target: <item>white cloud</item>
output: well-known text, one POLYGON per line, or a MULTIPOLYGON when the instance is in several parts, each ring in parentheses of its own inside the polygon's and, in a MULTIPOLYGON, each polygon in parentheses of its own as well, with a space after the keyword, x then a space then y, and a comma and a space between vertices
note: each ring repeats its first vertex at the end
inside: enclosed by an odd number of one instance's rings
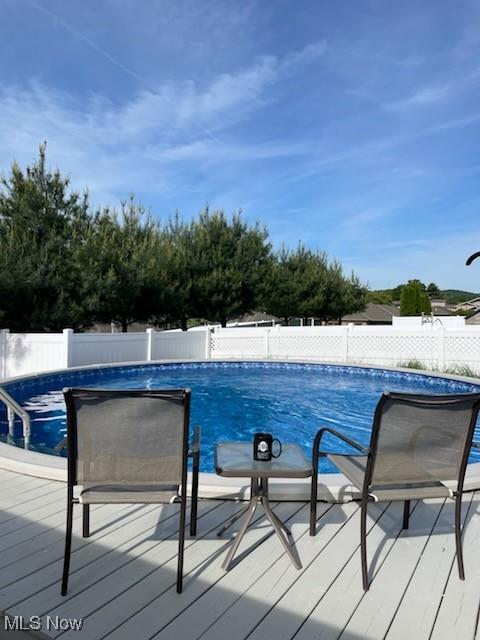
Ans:
POLYGON ((412 109, 426 107, 443 102, 449 99, 453 93, 452 86, 448 84, 421 88, 405 98, 389 102, 383 105, 387 110, 401 112, 408 111, 412 109))
POLYGON ((96 202, 112 199, 112 195, 152 190, 156 193, 162 192, 172 180, 171 161, 182 162, 201 159, 222 164, 226 161, 268 158, 309 152, 303 145, 261 142, 251 145, 219 139, 231 125, 247 117, 269 100, 269 89, 298 67, 322 56, 326 45, 322 42, 310 45, 299 51, 290 52, 283 58, 268 56, 258 59, 251 66, 214 77, 204 87, 193 81, 165 84, 156 91, 143 91, 118 107, 103 96, 95 96, 80 104, 67 94, 34 82, 25 87, 3 87, 0 92, 0 165, 5 173, 13 159, 23 164, 31 161, 40 142, 48 140, 50 160, 72 175, 76 188, 88 185, 96 202))

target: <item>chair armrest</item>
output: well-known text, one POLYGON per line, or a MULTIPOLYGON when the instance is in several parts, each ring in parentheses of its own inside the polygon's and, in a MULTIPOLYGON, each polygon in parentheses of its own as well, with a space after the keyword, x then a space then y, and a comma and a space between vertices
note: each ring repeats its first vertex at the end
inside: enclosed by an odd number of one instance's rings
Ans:
POLYGON ((194 430, 193 438, 189 448, 189 452, 188 453, 189 457, 199 456, 200 452, 200 439, 201 431, 200 426, 197 425, 194 430))
POLYGON ((471 445, 473 448, 480 449, 480 442, 478 442, 472 441, 472 445, 471 445))
POLYGON ((326 453, 324 452, 320 452, 319 450, 322 438, 325 433, 329 433, 334 436, 351 446, 366 456, 369 452, 369 448, 364 446, 340 432, 329 427, 324 427, 317 432, 314 443, 314 449, 319 453, 326 453))

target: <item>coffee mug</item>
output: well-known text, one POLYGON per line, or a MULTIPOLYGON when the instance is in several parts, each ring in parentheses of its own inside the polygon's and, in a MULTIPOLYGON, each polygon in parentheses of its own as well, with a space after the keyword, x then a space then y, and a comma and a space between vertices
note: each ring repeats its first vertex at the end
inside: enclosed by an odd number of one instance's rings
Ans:
POLYGON ((253 448, 253 454, 254 460, 261 461, 270 461, 280 456, 282 452, 282 445, 279 439, 273 438, 272 434, 264 433, 254 433, 253 448), (277 454, 273 454, 273 444, 274 442, 278 443, 279 449, 277 454))

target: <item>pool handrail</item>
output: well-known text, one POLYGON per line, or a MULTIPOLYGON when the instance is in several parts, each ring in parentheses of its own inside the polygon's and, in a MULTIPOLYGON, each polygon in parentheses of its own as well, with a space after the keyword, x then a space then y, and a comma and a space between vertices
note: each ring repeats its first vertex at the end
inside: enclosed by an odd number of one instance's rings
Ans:
POLYGON ((7 409, 9 436, 13 437, 14 416, 16 415, 21 418, 23 426, 23 431, 24 447, 28 449, 30 443, 31 425, 30 415, 12 398, 4 388, 0 386, 0 400, 6 405, 7 409))

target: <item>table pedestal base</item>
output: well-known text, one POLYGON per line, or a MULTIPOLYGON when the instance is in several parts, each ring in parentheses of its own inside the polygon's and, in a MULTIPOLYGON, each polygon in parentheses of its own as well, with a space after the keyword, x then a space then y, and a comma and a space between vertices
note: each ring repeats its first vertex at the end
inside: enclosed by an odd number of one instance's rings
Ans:
POLYGON ((242 509, 229 520, 228 523, 217 532, 217 536, 221 536, 226 530, 245 514, 245 519, 221 567, 228 571, 231 567, 233 559, 242 539, 251 523, 254 514, 259 503, 263 506, 265 513, 282 544, 286 552, 297 569, 301 569, 302 566, 298 558, 292 551, 293 543, 289 542, 288 538, 291 537, 291 533, 284 523, 278 518, 271 508, 268 497, 268 478, 252 478, 251 485, 251 496, 248 505, 242 509))

